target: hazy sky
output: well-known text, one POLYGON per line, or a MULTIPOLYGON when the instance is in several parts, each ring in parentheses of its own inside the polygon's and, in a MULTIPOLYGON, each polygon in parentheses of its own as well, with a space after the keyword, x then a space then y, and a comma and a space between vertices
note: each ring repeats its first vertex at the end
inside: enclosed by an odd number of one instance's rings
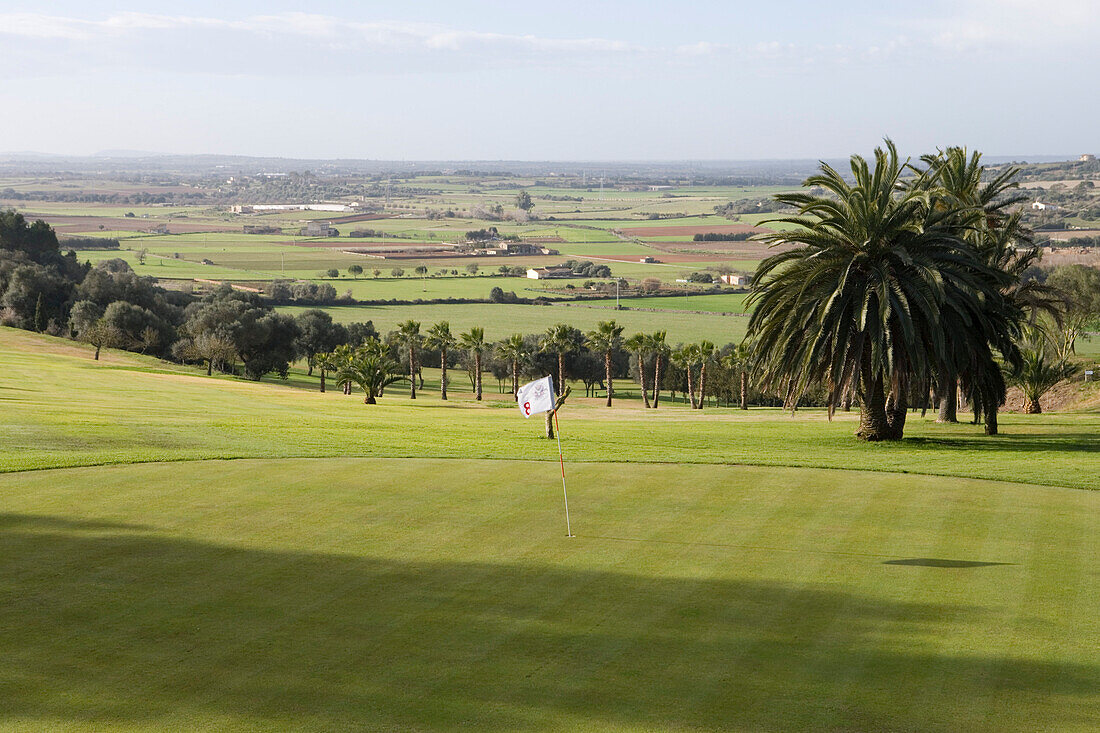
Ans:
POLYGON ((648 2, 644 0, 521 2, 332 2, 146 2, 132 4, 42 1, 0 4, 0 150, 84 154, 107 149, 389 159, 663 160, 833 157, 870 149, 883 135, 891 135, 907 153, 958 143, 998 155, 1100 153, 1100 0, 868 0, 648 2))

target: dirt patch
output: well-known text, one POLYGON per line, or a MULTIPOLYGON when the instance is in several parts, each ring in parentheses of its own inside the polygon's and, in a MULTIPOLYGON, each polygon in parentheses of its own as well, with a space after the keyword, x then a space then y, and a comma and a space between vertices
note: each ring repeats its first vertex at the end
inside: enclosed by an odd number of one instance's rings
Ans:
POLYGON ((1065 248, 1043 253, 1041 264, 1045 267, 1052 267, 1070 264, 1080 264, 1100 268, 1100 250, 1093 248, 1089 248, 1085 251, 1065 248))
MULTIPOLYGON (((1056 412, 1100 409, 1100 382, 1085 383, 1079 376, 1070 381, 1063 381, 1050 390, 1040 401, 1043 412, 1056 412)), ((1008 391, 1003 412, 1022 413, 1024 401, 1022 391, 1017 387, 1012 387, 1008 391)))
POLYGON ((1083 237, 1095 237, 1100 236, 1100 229, 1072 229, 1068 230, 1039 230, 1034 233, 1040 238, 1046 236, 1055 241, 1066 241, 1072 238, 1083 237))

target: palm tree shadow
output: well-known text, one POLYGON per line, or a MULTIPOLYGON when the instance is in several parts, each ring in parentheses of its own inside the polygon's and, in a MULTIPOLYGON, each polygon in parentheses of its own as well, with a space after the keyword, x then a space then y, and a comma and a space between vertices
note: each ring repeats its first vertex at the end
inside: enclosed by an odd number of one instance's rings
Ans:
POLYGON ((885 561, 881 564, 890 565, 912 566, 944 568, 970 568, 1009 565, 1014 565, 1015 563, 988 561, 954 560, 950 559, 930 558, 908 558, 885 561))
POLYGON ((537 564, 404 560, 214 544, 159 534, 139 526, 6 514, 0 526, 0 725, 155 726, 184 718, 214 727, 529 730, 597 726, 660 729, 954 729, 963 715, 992 729, 1008 711, 1028 715, 1027 700, 1066 697, 1079 705, 1048 705, 1044 727, 1081 725, 1081 700, 1096 700, 1100 666, 995 655, 948 655, 915 642, 964 624, 987 624, 987 609, 921 600, 903 602, 806 584, 722 578, 679 578, 537 564), (918 693, 928 705, 898 705, 918 693))
POLYGON ((946 450, 1024 452, 1082 452, 1089 453, 1100 452, 1100 441, 1095 433, 1085 432, 1068 432, 1060 431, 1056 434, 1048 435, 1032 433, 1028 434, 1002 433, 996 436, 967 437, 963 436, 944 436, 940 437, 918 436, 906 436, 904 443, 907 447, 914 447, 940 451, 946 450))

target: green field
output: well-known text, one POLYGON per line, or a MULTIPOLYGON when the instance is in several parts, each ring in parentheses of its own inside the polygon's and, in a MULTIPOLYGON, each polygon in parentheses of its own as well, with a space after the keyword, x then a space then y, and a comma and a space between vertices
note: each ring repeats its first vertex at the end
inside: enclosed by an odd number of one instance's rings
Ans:
POLYGON ((561 417, 575 539, 565 538, 556 450, 503 396, 478 405, 457 385, 448 404, 428 392, 412 403, 396 385, 373 407, 356 397, 202 375, 193 369, 116 351, 95 363, 82 345, 0 328, 0 470, 3 510, 0 555, 0 726, 13 729, 118 730, 210 729, 533 730, 1093 730, 1100 725, 1100 622, 1097 618, 1100 492, 1096 492, 1098 413, 1002 417, 1003 436, 989 439, 972 425, 940 426, 914 415, 901 444, 865 445, 853 439, 851 415, 828 423, 819 411, 643 409, 631 399, 608 411, 595 400, 571 399, 561 417))
MULTIPOLYGON (((721 293, 723 294, 683 296, 620 298, 620 305, 624 307, 651 310, 666 310, 723 313, 746 313, 745 300, 749 296, 745 293, 721 293)), ((613 302, 608 302, 608 307, 614 308, 613 302)))
MULTIPOLYGON (((465 330, 472 326, 482 326, 488 339, 500 339, 515 333, 542 333, 552 324, 563 322, 586 331, 592 329, 598 322, 612 319, 625 327, 626 332, 667 330, 670 343, 706 338, 720 344, 740 341, 744 335, 748 319, 742 316, 702 315, 672 311, 657 314, 639 311, 613 311, 611 306, 602 300, 589 304, 558 305, 464 304, 353 306, 334 306, 325 308, 336 321, 345 323, 370 321, 382 332, 393 330, 398 323, 410 319, 421 321, 425 325, 445 320, 450 323, 452 330, 465 330)), ((282 312, 297 314, 307 308, 299 306, 279 307, 282 312)))

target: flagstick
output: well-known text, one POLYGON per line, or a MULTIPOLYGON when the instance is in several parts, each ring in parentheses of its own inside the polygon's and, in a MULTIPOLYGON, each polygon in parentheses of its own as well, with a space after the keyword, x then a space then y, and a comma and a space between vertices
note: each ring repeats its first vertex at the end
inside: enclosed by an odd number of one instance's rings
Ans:
POLYGON ((565 474, 563 457, 560 440, 560 424, 557 417, 557 410, 553 410, 553 416, 555 423, 555 435, 557 442, 559 453, 559 461, 561 466, 561 470, 563 487, 563 493, 565 505, 565 514, 567 526, 567 537, 574 537, 571 532, 565 474))

